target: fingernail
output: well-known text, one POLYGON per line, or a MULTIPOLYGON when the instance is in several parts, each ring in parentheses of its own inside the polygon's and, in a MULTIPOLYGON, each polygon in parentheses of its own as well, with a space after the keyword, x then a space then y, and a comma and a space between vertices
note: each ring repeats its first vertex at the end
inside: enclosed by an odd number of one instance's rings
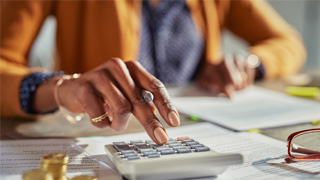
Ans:
POLYGON ((154 130, 154 135, 159 143, 162 144, 166 143, 168 140, 168 138, 166 134, 162 128, 159 127, 154 130))
POLYGON ((234 92, 234 88, 232 86, 228 85, 225 89, 225 91, 228 97, 231 98, 232 97, 234 93, 232 92, 234 92))
POLYGON ((171 111, 168 115, 169 120, 171 124, 171 125, 175 127, 180 125, 180 122, 179 117, 178 117, 176 112, 175 111, 171 111))

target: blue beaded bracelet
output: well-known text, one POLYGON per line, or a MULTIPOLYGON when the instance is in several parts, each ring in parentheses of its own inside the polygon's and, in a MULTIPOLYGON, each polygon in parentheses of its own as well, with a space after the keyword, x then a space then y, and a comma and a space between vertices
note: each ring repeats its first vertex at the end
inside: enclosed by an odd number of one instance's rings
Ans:
POLYGON ((38 86, 42 84, 48 80, 56 76, 60 76, 65 74, 64 72, 44 73, 39 72, 35 72, 25 77, 22 81, 20 85, 20 92, 19 90, 20 98, 20 104, 23 111, 24 112, 28 114, 42 114, 51 113, 55 111, 57 110, 55 110, 47 112, 37 112, 32 109, 32 102, 34 94, 38 86))

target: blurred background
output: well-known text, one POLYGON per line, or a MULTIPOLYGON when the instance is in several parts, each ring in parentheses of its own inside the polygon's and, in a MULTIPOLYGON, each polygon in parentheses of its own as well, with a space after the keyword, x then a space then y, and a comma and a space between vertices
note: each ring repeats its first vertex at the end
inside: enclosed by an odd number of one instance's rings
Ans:
MULTIPOLYGON (((267 0, 281 16, 299 32, 307 48, 308 56, 306 63, 301 71, 304 72, 320 72, 320 0, 267 0)), ((54 65, 53 56, 54 58, 55 36, 56 23, 54 17, 48 17, 43 26, 41 32, 32 48, 30 55, 30 66, 41 66, 51 70, 54 65)), ((223 37, 223 48, 224 52, 237 52, 246 49, 247 44, 240 39, 239 39, 229 32, 225 31, 223 37)))

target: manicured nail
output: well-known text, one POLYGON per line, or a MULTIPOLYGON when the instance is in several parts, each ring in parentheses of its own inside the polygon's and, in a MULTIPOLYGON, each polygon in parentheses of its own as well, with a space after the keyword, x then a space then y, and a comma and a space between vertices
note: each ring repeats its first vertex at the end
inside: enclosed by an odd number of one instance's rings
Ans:
POLYGON ((171 111, 168 115, 169 120, 171 124, 171 125, 175 127, 180 125, 180 122, 179 117, 178 117, 176 112, 175 111, 171 111))
POLYGON ((232 97, 234 93, 234 89, 231 85, 227 85, 225 89, 225 90, 227 97, 232 98, 232 97))
POLYGON ((154 130, 154 135, 159 143, 162 144, 166 143, 168 140, 167 134, 166 134, 162 128, 158 127, 154 130))

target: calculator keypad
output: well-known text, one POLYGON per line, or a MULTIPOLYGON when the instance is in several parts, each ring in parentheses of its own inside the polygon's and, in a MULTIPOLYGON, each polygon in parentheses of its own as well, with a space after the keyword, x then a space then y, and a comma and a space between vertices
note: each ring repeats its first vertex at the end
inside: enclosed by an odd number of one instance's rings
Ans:
POLYGON ((148 159, 149 158, 160 158, 160 157, 174 154, 191 153, 197 153, 201 152, 210 151, 210 148, 188 137, 180 137, 176 139, 170 138, 167 144, 160 146, 155 143, 151 140, 144 140, 146 141, 141 140, 131 141, 127 143, 123 141, 119 142, 113 142, 113 146, 118 152, 118 154, 122 159, 127 160, 148 159))

